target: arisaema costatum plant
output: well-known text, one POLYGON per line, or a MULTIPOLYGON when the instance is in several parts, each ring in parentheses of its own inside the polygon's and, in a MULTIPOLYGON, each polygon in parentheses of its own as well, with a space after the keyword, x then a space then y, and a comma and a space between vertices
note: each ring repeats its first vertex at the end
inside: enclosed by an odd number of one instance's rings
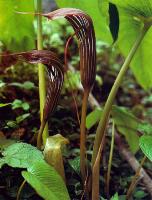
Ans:
MULTIPOLYGON (((85 184, 87 177, 86 154, 86 121, 87 103, 89 94, 93 86, 95 80, 96 70, 96 48, 95 35, 92 21, 90 17, 85 13, 79 9, 69 8, 64 8, 52 12, 47 14, 43 14, 37 13, 37 15, 40 15, 52 20, 62 17, 66 18, 74 29, 74 34, 77 38, 80 58, 80 64, 81 82, 84 90, 84 94, 82 102, 81 122, 80 129, 80 166, 83 184, 85 184)), ((92 182, 92 186, 90 190, 93 193, 90 195, 90 199, 95 200, 99 199, 99 175, 100 159, 103 148, 105 144, 105 136, 110 115, 112 106, 118 90, 122 82, 124 76, 133 58, 145 35, 151 26, 151 20, 142 17, 136 16, 142 23, 141 29, 139 34, 128 55, 117 77, 107 100, 104 107, 102 116, 97 129, 95 139, 93 151, 92 162, 92 174, 89 179, 89 183, 92 182)), ((27 61, 32 63, 35 62, 41 62, 47 66, 49 78, 48 93, 44 110, 43 119, 41 125, 40 131, 38 137, 38 147, 40 148, 42 144, 41 139, 42 133, 46 122, 48 118, 49 113, 52 113, 56 106, 59 96, 63 82, 63 66, 56 56, 52 55, 52 53, 46 52, 42 55, 40 55, 40 51, 36 53, 34 59, 34 54, 29 56, 29 52, 17 54, 17 57, 21 57, 27 61), (50 62, 49 60, 50 56, 51 57, 50 62), (49 61, 49 66, 47 63, 49 61)))

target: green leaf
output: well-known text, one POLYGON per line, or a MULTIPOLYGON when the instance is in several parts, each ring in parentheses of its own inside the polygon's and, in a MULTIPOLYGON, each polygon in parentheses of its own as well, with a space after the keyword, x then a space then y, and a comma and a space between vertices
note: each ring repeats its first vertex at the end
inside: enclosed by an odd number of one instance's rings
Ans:
POLYGON ((118 37, 119 25, 119 16, 117 8, 114 4, 110 3, 109 4, 109 0, 98 0, 98 4, 100 12, 100 13, 102 16, 106 16, 106 20, 108 25, 109 25, 109 29, 110 29, 113 40, 114 43, 116 41, 118 37))
POLYGON ((80 9, 84 11, 88 14, 89 14, 93 21, 96 34, 97 37, 109 43, 113 42, 112 41, 112 38, 110 33, 109 28, 106 23, 107 17, 107 16, 101 14, 99 6, 98 0, 79 0, 56 0, 58 6, 62 8, 65 7, 71 7, 80 9))
POLYGON ((55 170, 55 169, 44 162, 36 162, 33 166, 28 169, 28 172, 24 171, 22 173, 23 176, 28 183, 36 190, 38 194, 46 200, 70 200, 65 184, 62 179, 59 175, 55 170))
POLYGON ((100 75, 96 75, 96 80, 99 86, 102 86, 103 82, 102 77, 100 75))
POLYGON ((138 127, 139 123, 139 120, 130 112, 126 109, 122 107, 114 106, 113 105, 112 112, 112 116, 119 132, 124 135, 130 147, 130 150, 134 153, 136 153, 139 148, 139 138, 137 134, 138 127))
POLYGON ((24 102, 18 99, 15 99, 12 103, 12 108, 13 110, 19 108, 21 108, 26 111, 29 110, 30 107, 28 103, 26 102, 24 102))
POLYGON ((10 120, 8 121, 7 122, 5 127, 8 128, 17 128, 18 126, 16 122, 17 121, 10 120))
POLYGON ((30 115, 30 113, 25 113, 25 114, 18 116, 16 119, 17 124, 21 123, 23 121, 29 117, 30 115))
POLYGON ((151 135, 152 135, 152 125, 148 123, 144 122, 146 123, 140 123, 138 127, 138 130, 144 134, 151 135))
POLYGON ((139 200, 144 199, 147 195, 148 197, 148 194, 142 190, 138 190, 133 194, 135 195, 133 195, 135 199, 139 200))
POLYGON ((0 103, 0 108, 3 107, 10 105, 12 103, 0 103))
POLYGON ((152 136, 147 135, 143 135, 145 136, 140 137, 139 144, 140 147, 143 152, 148 158, 151 162, 152 160, 152 136))
POLYGON ((70 165, 79 176, 80 174, 80 157, 77 157, 73 159, 68 161, 70 165))
POLYGON ((119 200, 126 200, 126 195, 119 195, 119 200))
POLYGON ((18 87, 22 89, 30 90, 35 88, 35 86, 33 82, 27 81, 23 83, 13 82, 15 83, 10 83, 9 85, 18 87))
POLYGON ((30 81, 27 81, 23 83, 23 88, 29 90, 30 90, 35 88, 35 84, 34 83, 30 81))
POLYGON ((117 192, 111 199, 112 200, 119 200, 119 197, 117 192))
POLYGON ((79 88, 80 84, 80 73, 78 72, 73 72, 69 70, 67 72, 67 76, 65 76, 64 84, 64 88, 69 89, 69 88, 74 90, 75 89, 79 88))
MULTIPOLYGON (((137 132, 139 128, 139 121, 134 115, 124 108, 123 107, 113 106, 112 109, 111 113, 116 125, 119 132, 124 135, 130 147, 130 150, 134 153, 136 153, 139 148, 139 138, 137 134, 137 132)), ((86 119, 86 127, 89 129, 97 123, 100 119, 102 115, 103 111, 102 109, 98 108, 97 108, 88 115, 86 119)))
POLYGON ((9 50, 27 50, 33 48, 34 48, 34 35, 33 22, 34 16, 30 15, 26 15, 18 14, 14 11, 34 12, 34 2, 33 0, 29 0, 27 4, 27 0, 7 0, 7 2, 3 0, 0 0, 0 29, 2 32, 0 35, 0 40, 6 45, 9 50))
POLYGON ((124 1, 120 0, 110 0, 114 3, 122 8, 128 13, 133 16, 136 16, 140 19, 144 19, 142 18, 149 19, 147 18, 151 19, 152 13, 152 1, 150 0, 123 0, 124 1))
MULTIPOLYGON (((125 1, 119 0, 112 0, 109 2, 115 3, 118 7, 120 19, 120 27, 119 32, 118 45, 120 49, 124 56, 127 56, 136 39, 141 31, 141 30, 143 26, 143 21, 151 19, 152 15, 152 4, 151 0, 123 0, 125 1), (125 30, 130 30, 128 31, 125 30)), ((150 28, 150 29, 144 38, 133 59, 130 66, 136 78, 138 83, 146 90, 151 88, 152 86, 152 53, 151 49, 152 43, 151 37, 152 39, 152 28, 150 28)))
POLYGON ((109 21, 108 16, 109 2, 108 0, 98 0, 98 4, 101 15, 102 15, 106 16, 108 23, 109 21))
POLYGON ((6 86, 6 83, 1 80, 0 81, 0 88, 4 88, 2 87, 6 86))
POLYGON ((144 97, 143 102, 144 104, 151 103, 152 103, 152 94, 148 96, 146 96, 144 97))
POLYGON ((99 108, 96 109, 87 115, 86 122, 86 128, 89 129, 93 126, 100 120, 103 110, 99 108))
POLYGON ((17 143, 10 145, 7 148, 6 147, 2 153, 2 157, 3 156, 0 160, 3 164, 6 164, 12 167, 23 168, 28 168, 32 166, 35 162, 39 160, 43 160, 44 157, 43 156, 42 152, 40 151, 35 147, 29 144, 25 143, 17 143))

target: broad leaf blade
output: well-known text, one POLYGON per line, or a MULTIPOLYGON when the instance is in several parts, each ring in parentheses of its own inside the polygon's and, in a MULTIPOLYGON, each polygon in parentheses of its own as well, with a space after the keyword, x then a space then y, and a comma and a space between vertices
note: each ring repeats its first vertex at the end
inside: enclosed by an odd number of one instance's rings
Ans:
POLYGON ((119 197, 117 192, 110 200, 119 200, 119 197))
POLYGON ((25 143, 15 143, 10 145, 6 148, 4 150, 2 153, 3 157, 0 159, 4 165, 5 164, 6 164, 12 167, 23 168, 28 168, 32 166, 35 162, 39 160, 43 160, 44 158, 42 152, 40 151, 35 147, 29 144, 25 143))
POLYGON ((22 174, 26 181, 37 191, 40 196, 47 200, 70 200, 66 187, 62 179, 59 175, 55 170, 55 169, 44 162, 36 162, 29 170, 28 168, 28 172, 23 171, 22 174))
MULTIPOLYGON (((111 113, 113 118, 115 122, 115 124, 119 132, 124 135, 129 145, 132 152, 135 153, 136 153, 139 148, 139 138, 137 134, 137 132, 139 128, 139 121, 132 113, 128 112, 125 108, 116 106, 113 106, 112 109, 111 113)), ((102 110, 100 109, 96 109, 87 116, 86 123, 86 127, 89 129, 99 121, 102 115, 102 110)))
POLYGON ((123 0, 124 1, 120 0, 109 0, 111 1, 122 8, 129 14, 133 16, 136 16, 142 19, 145 18, 151 18, 152 14, 152 1, 150 0, 123 0))
POLYGON ((100 119, 102 114, 103 110, 99 108, 96 109, 87 115, 86 122, 86 128, 89 129, 93 126, 98 122, 99 122, 100 119))
POLYGON ((4 32, 0 35, 0 40, 6 45, 9 50, 25 50, 34 48, 35 44, 34 43, 34 31, 33 24, 34 16, 30 15, 23 15, 15 13, 15 11, 23 11, 27 12, 34 11, 34 4, 33 0, 29 0, 27 4, 27 0, 7 0, 7 2, 3 0, 0 0, 0 30, 4 32))
POLYGON ((143 152, 148 158, 151 162, 152 160, 152 136, 147 135, 143 135, 145 136, 140 137, 139 143, 140 147, 143 152))
MULTIPOLYGON (((109 2, 115 3, 118 7, 120 19, 120 27, 119 32, 118 45, 120 49, 124 56, 127 56, 133 45, 141 30, 143 26, 143 21, 151 19, 152 15, 152 2, 148 0, 138 0, 140 1, 133 0, 129 1, 127 0, 123 1, 119 0, 112 0, 109 2), (125 31, 128 30, 130 31, 125 31)), ((133 59, 130 66, 139 84, 146 90, 151 88, 152 86, 152 72, 151 74, 152 68, 152 53, 151 49, 152 43, 151 37, 152 39, 152 30, 150 27, 150 29, 144 38, 133 59)))
POLYGON ((68 161, 70 165, 76 173, 80 176, 80 157, 77 157, 73 159, 68 161))
POLYGON ((144 122, 142 123, 140 123, 138 127, 138 131, 144 134, 148 135, 152 135, 152 125, 150 123, 144 122))
POLYGON ((119 132, 124 135, 130 147, 130 148, 133 153, 136 153, 139 148, 139 138, 137 134, 137 131, 139 123, 138 119, 132 114, 125 109, 121 107, 113 106, 112 111, 112 115, 115 123, 119 132))

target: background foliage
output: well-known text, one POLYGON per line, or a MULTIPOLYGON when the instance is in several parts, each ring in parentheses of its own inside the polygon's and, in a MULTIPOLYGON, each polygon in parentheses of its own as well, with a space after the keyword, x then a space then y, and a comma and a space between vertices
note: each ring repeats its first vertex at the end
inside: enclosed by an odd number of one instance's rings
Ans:
POLYGON ((34 35, 33 22, 34 16, 30 15, 25 15, 17 14, 16 11, 27 12, 33 12, 34 10, 34 4, 33 0, 29 0, 27 4, 27 0, 8 0, 6 4, 6 0, 0 0, 0 29, 2 32, 2 34, 0 34, 0 39, 4 44, 4 46, 7 46, 8 50, 23 50, 21 51, 26 50, 33 49, 35 46, 34 35))
MULTIPOLYGON (((0 166, 1 166, 0 175, 2 177, 0 185, 0 199, 16 198, 17 190, 22 182, 24 177, 40 196, 47 199, 48 192, 53 199, 57 193, 59 199, 69 199, 67 190, 62 180, 53 168, 51 168, 44 162, 42 153, 30 144, 34 143, 34 139, 39 127, 39 106, 37 68, 25 63, 21 63, 7 67, 8 59, 3 59, 0 64, 0 149, 1 153, 0 166), (19 168, 28 168, 28 171, 21 172, 19 168), (58 182, 52 185, 51 179, 57 179, 58 182), (35 163, 38 159, 43 161, 40 163, 35 163), (27 143, 16 143, 16 141, 22 141, 27 143), (60 183, 62 187, 58 190, 60 183), (15 170, 11 167, 17 167, 15 170), (30 161, 32 156, 33 162, 30 161)), ((88 113, 86 126, 88 130, 87 145, 87 150, 88 158, 91 159, 92 147, 96 126, 102 114, 102 109, 110 90, 124 60, 143 26, 143 20, 151 20, 152 12, 152 0, 122 0, 56 0, 58 7, 73 7, 82 9, 92 17, 94 23, 97 39, 97 76, 92 93, 101 106, 96 109, 92 108, 91 104, 88 105, 88 113), (110 2, 114 9, 110 9, 109 2, 110 2), (119 19, 117 15, 119 12, 119 19)), ((138 51, 136 56, 131 64, 131 68, 124 79, 115 101, 118 106, 114 106, 111 113, 115 122, 116 130, 120 135, 124 143, 127 150, 140 161, 143 156, 143 152, 151 161, 152 157, 151 151, 152 143, 151 128, 152 118, 152 95, 150 95, 152 84, 152 54, 151 50, 152 42, 152 30, 150 29, 138 51), (137 83, 132 75, 132 71, 136 77, 137 83)), ((79 115, 82 101, 82 90, 80 82, 79 63, 78 48, 75 39, 72 39, 67 55, 70 68, 68 73, 69 79, 65 77, 64 87, 62 91, 62 95, 58 107, 49 120, 49 129, 50 135, 61 134, 71 142, 68 146, 62 153, 64 153, 64 165, 67 178, 67 187, 71 199, 80 198, 83 191, 80 173, 79 142, 79 126, 76 115, 75 106, 72 99, 71 90, 73 90, 77 100, 79 115), (69 80, 72 82, 70 87, 69 80)), ((8 0, 6 5, 6 0, 0 0, 0 30, 2 30, 0 36, 0 51, 6 53, 10 52, 23 51, 36 48, 36 21, 33 15, 27 15, 17 14, 16 11, 27 12, 34 12, 34 0, 8 0)), ((63 61, 64 59, 64 47, 68 37, 73 34, 73 30, 65 20, 59 20, 51 22, 43 18, 43 48, 56 52, 63 61)), ((113 199, 124 198, 121 194, 126 194, 129 184, 134 173, 129 164, 120 157, 121 152, 118 145, 115 144, 112 166, 112 178, 110 183, 113 187, 110 188, 110 195, 113 199)), ((101 199, 106 198, 104 189, 105 185, 105 180, 103 176, 106 172, 107 163, 111 139, 111 120, 107 132, 107 144, 105 148, 104 153, 100 179, 101 191, 101 199)), ((137 186, 133 194, 133 199, 149 199, 148 193, 144 185, 140 182, 137 186)), ((29 199, 33 200, 39 198, 37 194, 27 186, 23 191, 20 199, 29 199)), ((151 163, 147 160, 145 167, 151 177, 151 163)))
MULTIPOLYGON (((141 14, 146 18, 148 18, 152 16, 150 9, 152 8, 150 1, 137 1, 133 0, 131 1, 127 0, 122 2, 118 0, 110 0, 110 2, 115 4, 118 9, 120 21, 120 28, 118 36, 118 40, 116 44, 125 57, 127 56, 134 42, 139 34, 143 24, 137 17, 141 14), (128 5, 130 5, 130 10, 128 9, 128 5)), ((87 12, 93 19, 94 24, 96 32, 96 36, 105 42, 112 44, 112 40, 108 26, 109 22, 108 11, 109 7, 108 6, 108 0, 94 0, 90 1, 84 0, 80 4, 80 1, 74 0, 56 0, 57 4, 61 7, 74 7, 79 8, 87 12)), ((152 59, 152 53, 150 50, 152 43, 151 36, 152 38, 152 30, 150 29, 144 40, 131 64, 131 67, 136 78, 139 84, 146 90, 152 88, 152 62, 151 57, 152 59)))

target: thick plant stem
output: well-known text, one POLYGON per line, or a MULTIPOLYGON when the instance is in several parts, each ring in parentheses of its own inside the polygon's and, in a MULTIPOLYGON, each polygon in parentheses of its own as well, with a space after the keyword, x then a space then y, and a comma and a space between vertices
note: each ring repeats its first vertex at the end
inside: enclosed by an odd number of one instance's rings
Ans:
POLYGON ((106 182, 106 186, 107 198, 109 198, 109 191, 110 177, 112 162, 113 155, 114 145, 114 141, 115 129, 115 125, 113 120, 112 131, 112 136, 111 143, 110 152, 108 164, 107 178, 106 182))
MULTIPOLYGON (((45 102, 46 96, 46 86, 45 73, 45 69, 43 65, 42 64, 38 64, 38 68, 39 84, 39 91, 40 107, 40 117, 42 122, 43 114, 43 110, 45 102)), ((38 15, 37 16, 37 46, 38 50, 42 50, 42 16, 38 15)), ((44 145, 46 142, 46 140, 49 135, 48 132, 48 125, 47 123, 45 127, 42 135, 44 145)), ((36 0, 36 11, 37 13, 41 13, 42 9, 42 0, 36 0)), ((39 139, 39 136, 38 137, 39 139)))
POLYGON ((127 192, 126 199, 129 200, 130 199, 133 192, 135 188, 139 177, 140 177, 140 173, 141 169, 147 158, 148 157, 144 156, 139 167, 134 176, 131 183, 127 192))
POLYGON ((84 93, 82 105, 81 121, 80 128, 80 167, 82 178, 83 184, 85 183, 86 175, 86 161, 85 163, 86 159, 86 117, 87 105, 89 93, 89 90, 84 90, 84 93))
POLYGON ((101 142, 103 137, 104 137, 106 127, 109 117, 112 106, 113 103, 116 96, 118 90, 122 82, 124 75, 125 75, 134 56, 145 35, 150 27, 150 25, 149 24, 145 24, 141 32, 138 37, 129 53, 129 54, 124 63, 117 77, 109 95, 105 105, 104 108, 102 117, 99 123, 97 128, 95 140, 93 149, 92 164, 93 165, 94 165, 97 155, 99 148, 101 142))

